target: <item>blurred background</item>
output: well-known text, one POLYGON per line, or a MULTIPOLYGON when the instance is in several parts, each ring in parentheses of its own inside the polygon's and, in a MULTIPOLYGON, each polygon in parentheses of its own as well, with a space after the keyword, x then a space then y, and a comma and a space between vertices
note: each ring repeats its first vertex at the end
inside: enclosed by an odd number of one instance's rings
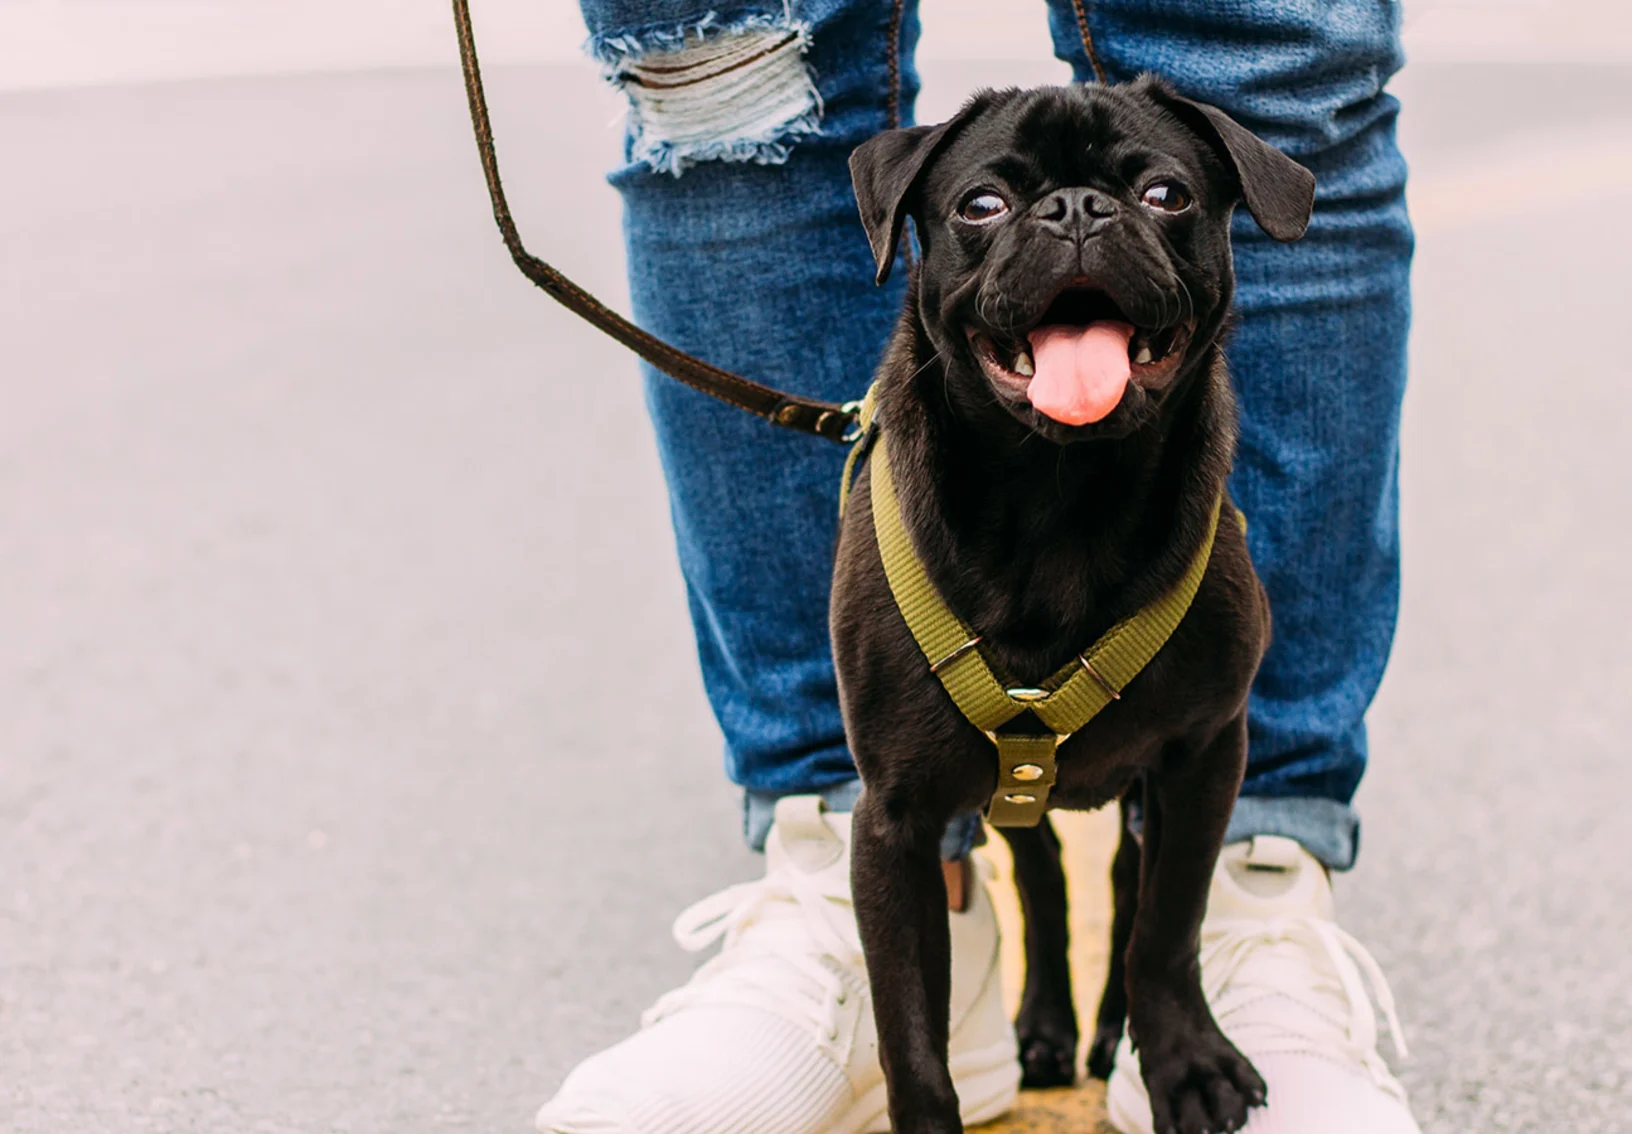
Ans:
MULTIPOLYGON (((0 0, 0 1129, 32 1132, 522 1130, 574 1061, 629 1031, 643 1006, 690 971, 667 926, 683 904, 754 872, 697 677, 660 483, 630 357, 535 294, 502 256, 479 180, 445 7, 439 0, 0 0), (630 714, 620 679, 632 656, 643 660, 643 711, 630 714)), ((1425 1131, 1625 1132, 1632 1095, 1632 820, 1632 646, 1632 369, 1624 343, 1632 224, 1632 8, 1616 0, 1447 0, 1407 5, 1409 67, 1396 82, 1420 239, 1404 476, 1406 576, 1399 646, 1375 712, 1360 867, 1338 883, 1344 919, 1390 973, 1415 1054, 1403 1069, 1425 1131)), ((624 294, 616 194, 600 179, 617 155, 621 106, 576 51, 584 31, 569 0, 476 0, 511 202, 531 247, 616 304, 624 294)), ((1041 6, 924 0, 922 119, 941 117, 977 84, 1062 78, 1047 52, 1041 6)), ((1099 870, 1087 838, 1081 887, 1099 870)))

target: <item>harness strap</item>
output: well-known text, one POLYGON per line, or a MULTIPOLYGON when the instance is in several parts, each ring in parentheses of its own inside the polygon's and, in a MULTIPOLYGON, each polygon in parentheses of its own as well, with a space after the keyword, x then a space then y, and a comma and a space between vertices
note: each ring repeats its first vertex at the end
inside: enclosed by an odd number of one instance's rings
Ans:
POLYGON ((843 442, 853 440, 854 403, 840 404, 798 397, 749 380, 689 354, 630 323, 550 265, 525 250, 506 200, 500 176, 467 0, 452 0, 460 57, 471 118, 493 214, 507 251, 522 274, 562 305, 631 350, 660 371, 701 392, 787 428, 843 442))
POLYGON ((1055 778, 1055 752, 1059 743, 1083 727, 1121 692, 1160 650, 1187 612, 1205 574, 1216 534, 1224 494, 1215 501, 1205 537, 1182 578, 1157 600, 1112 627, 1089 648, 1038 687, 1009 687, 1000 682, 979 649, 980 637, 949 609, 931 584, 902 521, 890 467, 886 437, 881 432, 873 438, 870 481, 874 526, 888 583, 903 618, 933 671, 961 713, 992 740, 999 753, 999 780, 986 816, 996 826, 1033 826, 1042 819, 1055 778), (1002 727, 1029 710, 1051 731, 1041 735, 1002 727))

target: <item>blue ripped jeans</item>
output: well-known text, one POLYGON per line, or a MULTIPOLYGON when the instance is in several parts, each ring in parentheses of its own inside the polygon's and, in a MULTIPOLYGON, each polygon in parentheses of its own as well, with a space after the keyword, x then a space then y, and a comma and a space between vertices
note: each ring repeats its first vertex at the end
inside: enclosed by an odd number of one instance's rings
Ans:
MULTIPOLYGON (((1048 0, 1054 48, 1080 81, 1120 81, 1153 70, 1190 96, 1218 106, 1313 170, 1319 182, 1313 224, 1301 243, 1275 245, 1241 211, 1234 227, 1239 325, 1227 350, 1242 402, 1242 437, 1232 493, 1249 518, 1251 551, 1272 599, 1276 635, 1251 695, 1249 771, 1228 837, 1293 836, 1330 867, 1348 868, 1357 853, 1358 822, 1350 803, 1366 764, 1365 712, 1381 679, 1394 632, 1398 587, 1397 456, 1406 357, 1412 237, 1404 202, 1405 165, 1395 145, 1396 102, 1382 87, 1400 65, 1399 4, 1385 0, 1048 0)), ((846 156, 864 138, 912 119, 918 15, 914 0, 767 0, 711 10, 704 0, 581 0, 594 50, 631 97, 627 163, 610 176, 622 199, 634 315, 645 328, 710 361, 781 388, 841 402, 864 391, 902 301, 902 270, 879 289, 851 193, 846 156)), ((745 789, 748 839, 761 844, 777 797, 818 791, 842 809, 858 790, 836 699, 826 620, 841 447, 775 429, 648 370, 645 388, 670 492, 673 522, 707 693, 725 737, 727 774, 745 789)), ((950 839, 967 841, 973 825, 961 824, 950 839)))

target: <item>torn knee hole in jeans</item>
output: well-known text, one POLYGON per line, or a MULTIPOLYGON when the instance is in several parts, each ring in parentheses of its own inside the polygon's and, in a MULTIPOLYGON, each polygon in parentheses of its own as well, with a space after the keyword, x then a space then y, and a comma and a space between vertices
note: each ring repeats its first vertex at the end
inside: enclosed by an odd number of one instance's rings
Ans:
POLYGON ((629 97, 630 159, 678 176, 691 164, 711 160, 779 164, 786 161, 796 139, 820 132, 821 100, 804 57, 809 45, 808 28, 790 21, 762 19, 721 29, 711 15, 688 26, 665 33, 597 38, 590 47, 607 65, 608 78, 629 97))

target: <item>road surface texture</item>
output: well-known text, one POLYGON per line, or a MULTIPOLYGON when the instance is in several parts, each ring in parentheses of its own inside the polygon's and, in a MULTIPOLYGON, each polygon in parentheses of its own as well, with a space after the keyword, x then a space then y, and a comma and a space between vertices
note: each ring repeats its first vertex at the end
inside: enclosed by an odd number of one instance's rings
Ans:
MULTIPOLYGON (((300 1132, 519 1131, 576 1060, 630 1031, 640 1010, 693 966, 667 937, 671 917, 699 895, 754 874, 696 673, 659 477, 629 356, 550 305, 511 270, 490 226, 455 73, 443 70, 231 80, 0 95, 0 917, 0 1130, 300 1132)), ((1361 865, 1338 883, 1344 918, 1391 974, 1415 1054, 1404 1071, 1427 1133, 1625 1134, 1632 1097, 1632 817, 1632 648, 1632 371, 1624 345, 1632 235, 1632 70, 1440 65, 1401 78, 1421 232, 1417 320, 1404 471, 1406 578, 1399 646, 1377 709, 1361 865)), ((621 303, 617 197, 599 178, 616 154, 616 104, 585 65, 500 70, 491 78, 503 155, 523 230, 539 251, 621 303)), ((932 75, 943 110, 978 74, 948 65, 932 75)))

